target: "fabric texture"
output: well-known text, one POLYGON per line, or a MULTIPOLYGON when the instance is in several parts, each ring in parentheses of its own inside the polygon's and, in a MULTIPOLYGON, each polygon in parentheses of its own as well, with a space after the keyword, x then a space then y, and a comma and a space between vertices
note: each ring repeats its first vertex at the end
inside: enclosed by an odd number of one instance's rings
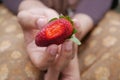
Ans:
POLYGON ((14 13, 17 14, 19 5, 22 0, 2 0, 2 1, 6 7, 14 13))
POLYGON ((81 76, 82 79, 80 80, 119 80, 120 78, 120 42, 119 44, 120 38, 120 13, 117 13, 113 11, 109 11, 102 20, 91 32, 82 43, 82 44, 79 48, 79 60, 81 76))
POLYGON ((110 10, 112 3, 113 0, 105 0, 107 1, 103 0, 91 0, 93 1, 89 0, 82 0, 77 7, 76 12, 77 13, 83 13, 89 15, 93 20, 96 25, 98 22, 104 15, 108 10, 110 10))
MULTIPOLYGON (((93 1, 89 0, 39 0, 41 1, 46 5, 51 8, 55 9, 58 13, 62 14, 67 15, 69 9, 76 12, 77 13, 83 13, 89 15, 93 20, 96 25, 100 19, 101 21, 101 19, 104 15, 106 11, 107 12, 111 7, 113 8, 117 5, 118 1, 119 0, 105 0, 107 1, 103 0, 91 0, 93 1)), ((22 0, 3 0, 3 3, 12 11, 17 14, 18 7, 19 5, 22 0)))
POLYGON ((11 13, 7 8, 2 5, 0 5, 0 80, 41 80, 39 79, 40 75, 40 71, 34 66, 33 65, 27 54, 26 47, 25 49, 24 37, 23 33, 22 28, 19 23, 16 16, 11 13))
MULTIPOLYGON (((119 44, 120 38, 120 14, 117 13, 113 11, 109 11, 111 12, 106 13, 105 17, 102 20, 91 32, 86 38, 83 42, 82 40, 82 44, 79 48, 79 56, 78 54, 81 76, 82 80, 119 80, 120 78, 120 42, 119 44)), ((7 8, 3 7, 3 5, 0 5, 0 80, 43 80, 40 76, 40 75, 43 76, 38 72, 40 72, 31 62, 26 53, 24 39, 23 32, 20 25, 17 21, 17 17, 10 12, 7 8)))

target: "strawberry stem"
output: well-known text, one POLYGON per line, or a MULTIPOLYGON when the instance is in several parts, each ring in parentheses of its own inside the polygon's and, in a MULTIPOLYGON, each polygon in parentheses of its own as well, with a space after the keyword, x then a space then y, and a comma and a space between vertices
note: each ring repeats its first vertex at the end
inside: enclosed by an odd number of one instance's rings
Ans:
POLYGON ((71 17, 67 16, 65 16, 61 14, 59 17, 60 18, 64 18, 71 22, 72 26, 73 25, 73 21, 72 21, 71 17))
POLYGON ((78 45, 81 45, 81 42, 76 38, 74 34, 73 34, 70 39, 71 40, 78 45))

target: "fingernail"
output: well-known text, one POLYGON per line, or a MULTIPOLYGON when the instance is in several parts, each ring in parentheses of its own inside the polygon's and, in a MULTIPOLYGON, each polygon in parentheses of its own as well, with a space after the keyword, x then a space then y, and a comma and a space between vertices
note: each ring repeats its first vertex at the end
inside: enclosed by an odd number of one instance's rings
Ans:
POLYGON ((58 50, 57 45, 56 47, 52 47, 49 49, 49 53, 52 55, 56 55, 58 51, 57 48, 58 50))
POLYGON ((65 47, 66 51, 68 51, 72 50, 72 46, 73 46, 71 41, 67 42, 66 41, 65 47))

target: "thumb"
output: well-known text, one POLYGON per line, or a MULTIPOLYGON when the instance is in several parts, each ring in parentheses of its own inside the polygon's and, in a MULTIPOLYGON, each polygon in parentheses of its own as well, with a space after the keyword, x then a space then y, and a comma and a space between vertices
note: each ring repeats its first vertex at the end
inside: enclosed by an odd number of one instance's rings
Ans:
POLYGON ((43 16, 39 17, 39 18, 36 22, 38 28, 41 29, 46 23, 47 25, 48 19, 44 16, 43 16))
POLYGON ((46 16, 42 16, 34 14, 33 14, 27 11, 22 11, 18 13, 18 17, 17 15, 19 21, 23 28, 28 29, 35 29, 40 28, 45 24, 47 23, 47 18, 44 17, 46 16))

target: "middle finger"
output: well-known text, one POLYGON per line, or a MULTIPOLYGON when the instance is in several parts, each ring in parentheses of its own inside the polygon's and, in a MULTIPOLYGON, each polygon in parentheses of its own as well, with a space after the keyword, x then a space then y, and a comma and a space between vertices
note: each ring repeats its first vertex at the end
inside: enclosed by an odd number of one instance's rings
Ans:
POLYGON ((71 40, 67 40, 61 45, 61 49, 58 59, 57 58, 55 65, 56 63, 56 68, 55 66, 56 70, 60 71, 66 66, 67 66, 68 63, 72 60, 74 56, 73 50, 74 46, 73 48, 73 42, 71 40))

